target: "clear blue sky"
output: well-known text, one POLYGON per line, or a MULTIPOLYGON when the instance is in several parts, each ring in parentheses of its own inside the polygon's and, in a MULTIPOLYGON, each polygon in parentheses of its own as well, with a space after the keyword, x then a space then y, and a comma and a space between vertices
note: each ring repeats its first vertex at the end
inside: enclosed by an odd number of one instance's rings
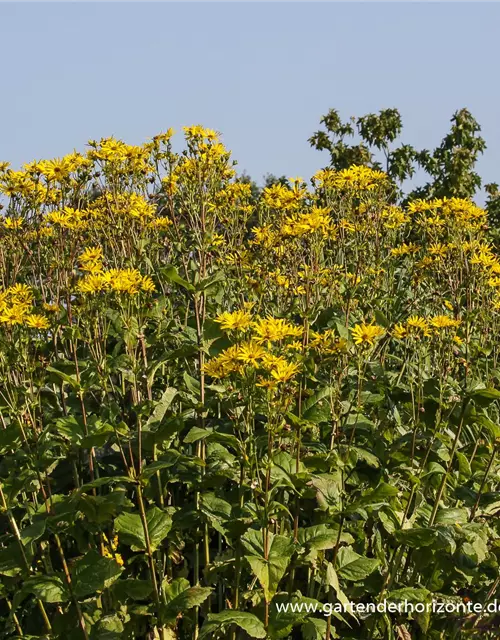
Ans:
POLYGON ((307 139, 317 129, 320 116, 334 106, 346 117, 393 107, 400 108, 404 123, 403 141, 421 148, 436 146, 448 130, 451 114, 460 107, 468 107, 481 124, 489 147, 479 166, 485 181, 500 181, 500 84, 498 79, 500 4, 482 3, 368 3, 67 3, 0 3, 0 38, 2 57, 0 112, 0 158, 18 165, 29 160, 63 155, 75 148, 82 150, 88 139, 113 135, 136 144, 167 128, 199 123, 221 131, 240 167, 259 181, 265 172, 308 177, 327 162, 326 155, 310 149, 307 139))

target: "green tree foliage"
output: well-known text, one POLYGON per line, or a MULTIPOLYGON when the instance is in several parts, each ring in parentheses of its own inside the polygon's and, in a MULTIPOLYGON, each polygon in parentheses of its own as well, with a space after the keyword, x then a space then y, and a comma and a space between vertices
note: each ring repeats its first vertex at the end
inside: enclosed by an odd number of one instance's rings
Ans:
POLYGON ((485 140, 480 136, 481 127, 469 111, 465 108, 456 112, 451 119, 451 128, 438 147, 433 150, 418 150, 411 145, 398 142, 403 129, 402 119, 398 109, 385 109, 376 114, 369 114, 343 123, 337 110, 331 109, 321 120, 322 129, 313 134, 309 141, 315 149, 328 151, 330 155, 330 166, 337 170, 342 170, 354 164, 363 165, 385 171, 400 189, 404 181, 413 177, 417 168, 423 169, 428 177, 428 181, 408 194, 410 198, 473 197, 481 186, 481 179, 475 169, 478 158, 486 148, 485 140))

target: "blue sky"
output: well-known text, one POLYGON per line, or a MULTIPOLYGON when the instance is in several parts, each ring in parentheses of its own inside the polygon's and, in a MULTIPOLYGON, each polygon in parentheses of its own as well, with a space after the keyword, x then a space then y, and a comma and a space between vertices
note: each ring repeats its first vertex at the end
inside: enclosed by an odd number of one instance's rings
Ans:
POLYGON ((470 3, 68 3, 0 3, 0 44, 2 51, 0 114, 0 158, 18 165, 29 160, 63 155, 75 148, 83 150, 87 139, 113 135, 137 144, 172 125, 178 131, 183 125, 200 123, 220 131, 240 166, 259 181, 265 172, 308 177, 327 162, 327 156, 310 148, 307 141, 330 106, 339 109, 345 118, 395 106, 401 111, 404 123, 403 141, 421 148, 435 147, 447 131, 453 111, 467 106, 481 124, 489 147, 479 165, 484 181, 500 181, 500 85, 498 80, 500 3, 470 3))

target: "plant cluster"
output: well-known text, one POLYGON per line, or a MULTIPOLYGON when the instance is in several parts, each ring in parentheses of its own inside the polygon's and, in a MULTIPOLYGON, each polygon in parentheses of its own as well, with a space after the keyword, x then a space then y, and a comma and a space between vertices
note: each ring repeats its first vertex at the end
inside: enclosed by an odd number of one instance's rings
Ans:
POLYGON ((174 153, 171 130, 138 147, 111 138, 90 142, 87 152, 28 164, 18 171, 0 163, 0 190, 4 195, 0 239, 0 637, 91 640, 221 638, 381 639, 495 637, 495 616, 380 613, 313 612, 322 603, 402 601, 487 602, 495 598, 500 580, 499 398, 500 258, 491 245, 486 212, 467 199, 436 197, 396 205, 394 183, 386 173, 362 163, 320 170, 311 180, 271 181, 259 194, 235 173, 235 165, 216 132, 196 126, 185 128, 185 149, 174 153), (286 611, 279 604, 311 604, 286 611))

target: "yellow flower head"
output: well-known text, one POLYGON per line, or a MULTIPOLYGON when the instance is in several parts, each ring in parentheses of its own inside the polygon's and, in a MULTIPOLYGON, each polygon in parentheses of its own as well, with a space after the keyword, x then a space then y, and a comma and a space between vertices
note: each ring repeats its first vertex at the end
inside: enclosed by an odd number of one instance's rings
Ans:
POLYGON ((12 286, 7 289, 7 294, 9 295, 11 303, 14 305, 31 305, 33 301, 33 292, 32 288, 28 285, 22 284, 17 284, 12 286))
POLYGON ((393 330, 392 334, 396 339, 401 340, 408 336, 408 332, 405 326, 401 324, 396 324, 393 330))
POLYGON ((429 326, 427 321, 425 318, 415 315, 407 319, 406 325, 408 334, 416 336, 420 335, 425 336, 429 336, 430 334, 429 326))
POLYGON ((383 328, 378 325, 362 323, 358 324, 351 330, 354 342, 357 345, 370 345, 370 346, 374 344, 375 339, 380 338, 385 332, 383 328))
POLYGON ((430 323, 433 328, 440 329, 455 327, 459 326, 462 323, 458 320, 456 320, 445 315, 438 315, 431 318, 430 323))
POLYGON ((37 314, 31 314, 26 316, 24 322, 26 326, 35 329, 48 329, 50 325, 48 319, 41 315, 37 314))
POLYGON ((253 331, 255 335, 255 340, 259 343, 278 341, 288 337, 301 337, 303 333, 303 328, 289 324, 286 320, 278 318, 269 317, 264 319, 262 317, 253 323, 253 331))
POLYGON ((286 382, 293 378, 300 370, 300 366, 296 363, 284 362, 278 362, 275 367, 271 369, 270 374, 273 380, 277 382, 286 382))
POLYGON ((264 349, 260 345, 254 341, 251 341, 240 345, 238 353, 238 358, 242 363, 254 366, 255 367, 257 366, 259 361, 261 360, 265 353, 264 349))
POLYGON ((245 331, 251 324, 251 315, 248 311, 242 310, 237 310, 233 312, 224 312, 217 317, 216 320, 220 325, 222 329, 226 330, 245 331))
POLYGON ((21 218, 4 218, 3 221, 3 226, 8 230, 20 230, 23 224, 23 219, 21 218))
POLYGON ((84 264, 89 262, 93 262, 100 261, 102 258, 103 253, 101 247, 87 247, 79 257, 79 261, 84 264))

